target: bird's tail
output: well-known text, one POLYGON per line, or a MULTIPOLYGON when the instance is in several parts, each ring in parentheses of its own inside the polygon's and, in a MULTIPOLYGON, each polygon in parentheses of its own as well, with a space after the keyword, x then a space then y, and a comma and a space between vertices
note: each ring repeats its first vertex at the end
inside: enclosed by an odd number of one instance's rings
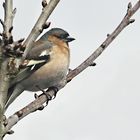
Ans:
POLYGON ((13 101, 25 90, 19 85, 15 85, 17 86, 13 86, 9 88, 8 92, 8 96, 7 101, 5 107, 5 111, 6 111, 10 104, 14 102, 13 101))

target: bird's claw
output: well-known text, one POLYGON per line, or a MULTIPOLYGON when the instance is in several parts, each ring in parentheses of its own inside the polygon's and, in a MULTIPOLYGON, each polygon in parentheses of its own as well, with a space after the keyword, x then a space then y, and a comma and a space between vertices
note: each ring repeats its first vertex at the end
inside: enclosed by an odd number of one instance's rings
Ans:
MULTIPOLYGON (((47 93, 47 92, 43 90, 42 93, 43 91, 43 93, 46 97, 47 98, 46 105, 41 105, 37 110, 41 111, 48 105, 48 101, 52 99, 52 97, 48 94, 47 93)), ((37 95, 35 92, 34 96, 36 100, 37 99, 41 96, 39 95, 37 95)))
MULTIPOLYGON (((42 111, 43 110, 45 106, 43 105, 42 105, 36 110, 42 111)), ((40 96, 35 93, 34 95, 35 99, 38 99, 39 97, 40 96)))
POLYGON ((36 99, 40 98, 39 97, 36 92, 34 95, 35 100, 36 99))
POLYGON ((58 88, 56 87, 51 87, 45 92, 43 93, 45 94, 47 98, 46 105, 47 106, 49 101, 56 98, 57 92, 58 92, 58 88), (49 91, 52 90, 54 91, 54 95, 52 96, 47 93, 47 91, 49 91))
MULTIPOLYGON (((41 105, 38 109, 39 111, 40 109, 40 111, 44 109, 45 106, 46 107, 47 106, 49 101, 56 98, 57 92, 58 92, 58 88, 56 87, 51 87, 47 89, 49 90, 45 91, 39 87, 37 86, 43 93, 46 97, 47 98, 46 105, 44 106, 45 105, 41 105), (52 90, 54 91, 54 95, 52 96, 47 93, 48 91, 52 90)), ((38 95, 35 93, 34 95, 35 99, 38 99, 40 95, 38 95)))
POLYGON ((56 87, 50 87, 47 91, 53 90, 54 92, 53 98, 52 96, 51 99, 55 99, 58 91, 58 88, 56 87))

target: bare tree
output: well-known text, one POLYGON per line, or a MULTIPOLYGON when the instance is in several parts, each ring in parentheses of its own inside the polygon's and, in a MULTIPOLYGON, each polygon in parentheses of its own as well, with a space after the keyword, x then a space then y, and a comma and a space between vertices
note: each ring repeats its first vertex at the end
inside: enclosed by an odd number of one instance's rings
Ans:
MULTIPOLYGON (((13 40, 12 32, 13 28, 13 22, 14 16, 16 13, 16 9, 13 9, 13 1, 11 0, 7 0, 3 3, 4 13, 4 20, 0 20, 1 24, 3 27, 3 31, 0 35, 1 35, 0 44, 0 140, 2 140, 5 135, 7 134, 11 134, 14 132, 10 129, 18 122, 29 114, 38 110, 38 108, 42 106, 45 102, 49 102, 55 96, 55 92, 52 88, 46 91, 40 89, 43 93, 48 94, 50 98, 48 98, 43 94, 42 94, 32 102, 23 108, 12 115, 7 119, 6 118, 4 114, 5 112, 5 104, 7 99, 7 95, 10 83, 12 79, 16 77, 16 76, 19 72, 20 67, 26 58, 27 55, 31 49, 33 43, 41 33, 44 29, 48 28, 50 24, 47 21, 47 20, 59 2, 61 0, 50 0, 48 4, 46 1, 47 0, 43 0, 42 3, 43 9, 42 7, 42 12, 40 15, 31 32, 25 40, 24 42, 24 39, 20 39, 16 41, 13 40)), ((136 4, 133 7, 131 3, 128 4, 128 6, 126 14, 119 25, 117 27, 112 33, 107 35, 107 37, 103 43, 81 64, 73 70, 70 70, 67 76, 67 83, 69 82, 88 67, 91 66, 95 66, 94 60, 100 55, 119 34, 123 29, 129 25, 129 24, 134 22, 134 19, 130 19, 140 7, 140 0, 138 0, 136 4)))

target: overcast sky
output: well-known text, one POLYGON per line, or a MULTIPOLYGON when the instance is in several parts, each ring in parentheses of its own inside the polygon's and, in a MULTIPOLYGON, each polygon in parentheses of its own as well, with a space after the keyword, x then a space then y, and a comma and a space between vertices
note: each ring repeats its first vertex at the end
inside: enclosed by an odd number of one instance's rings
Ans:
MULTIPOLYGON (((96 61, 97 65, 96 67, 91 67, 87 69, 74 79, 63 89, 59 92, 56 99, 50 102, 48 106, 42 112, 38 111, 25 118, 16 125, 13 129, 16 132, 10 136, 6 136, 5 140, 14 140, 18 139, 23 140, 39 139, 44 140, 133 140, 140 140, 140 73, 140 11, 138 11, 134 17, 137 20, 133 24, 128 26, 96 61)), ((61 0, 59 4, 49 19, 52 22, 51 27, 60 27, 68 31, 70 35, 76 38, 76 40, 70 44, 71 52, 71 67, 72 69, 79 65, 86 58, 105 40, 108 33, 111 33, 120 22, 123 17, 126 13, 127 5, 130 0, 108 0, 104 1, 100 0, 88 0, 84 1, 78 0, 61 0)), ((15 39, 26 37, 30 31, 41 11, 41 0, 14 0, 14 5, 17 9, 17 13, 14 20, 14 31, 13 31, 15 39)), ((6 114, 10 115, 33 100, 33 93, 24 92, 14 103, 6 114)), ((2 19, 2 7, 1 5, 0 12, 0 16, 2 19)), ((137 0, 132 0, 132 4, 136 3, 137 0)))

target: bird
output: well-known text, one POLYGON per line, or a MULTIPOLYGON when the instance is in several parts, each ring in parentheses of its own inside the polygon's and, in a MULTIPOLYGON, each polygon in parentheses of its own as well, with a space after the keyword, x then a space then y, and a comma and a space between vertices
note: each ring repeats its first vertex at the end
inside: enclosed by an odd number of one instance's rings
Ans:
POLYGON ((13 101, 24 91, 29 91, 33 92, 35 91, 39 91, 39 89, 47 89, 51 87, 55 87, 59 89, 60 88, 64 86, 66 82, 66 76, 68 72, 69 68, 70 60, 70 55, 69 42, 70 42, 76 39, 72 37, 71 38, 68 32, 60 28, 52 28, 43 35, 33 44, 32 48, 28 54, 25 61, 27 63, 25 68, 21 69, 21 70, 11 82, 10 85, 8 92, 7 101, 5 105, 5 111, 13 101))

